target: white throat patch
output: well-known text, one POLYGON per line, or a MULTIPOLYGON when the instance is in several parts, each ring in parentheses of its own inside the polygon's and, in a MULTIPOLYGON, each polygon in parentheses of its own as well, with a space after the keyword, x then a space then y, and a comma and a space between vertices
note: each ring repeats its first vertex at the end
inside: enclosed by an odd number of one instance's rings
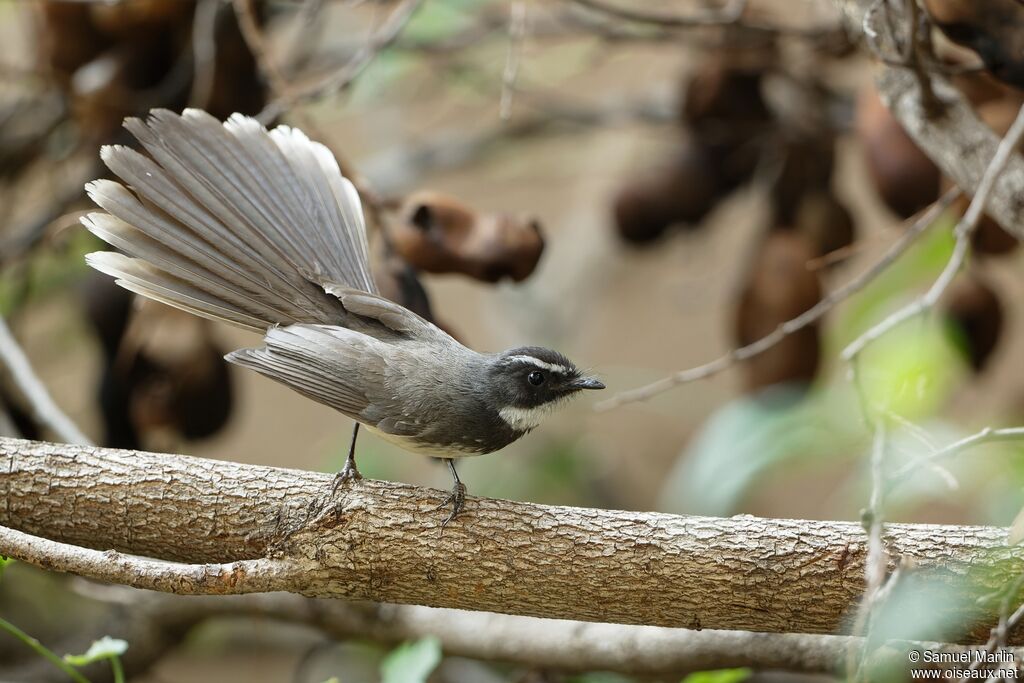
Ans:
POLYGON ((512 406, 508 406, 504 407, 499 410, 499 416, 510 426, 514 429, 522 431, 528 431, 533 429, 539 425, 543 420, 556 406, 559 401, 553 401, 539 406, 528 408, 523 408, 512 406))

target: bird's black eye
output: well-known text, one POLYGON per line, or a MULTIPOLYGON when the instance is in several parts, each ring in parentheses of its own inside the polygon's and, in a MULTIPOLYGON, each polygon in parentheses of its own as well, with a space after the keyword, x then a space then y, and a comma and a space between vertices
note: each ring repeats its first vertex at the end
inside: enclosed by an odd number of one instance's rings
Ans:
POLYGON ((536 386, 542 385, 545 379, 544 374, 539 371, 534 370, 529 373, 527 378, 530 384, 536 386))

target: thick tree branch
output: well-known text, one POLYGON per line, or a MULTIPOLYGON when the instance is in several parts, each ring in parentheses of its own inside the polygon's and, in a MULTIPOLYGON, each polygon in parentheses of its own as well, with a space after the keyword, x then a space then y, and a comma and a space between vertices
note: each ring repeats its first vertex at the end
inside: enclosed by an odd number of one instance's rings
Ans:
MULTIPOLYGON (((466 514, 440 534, 442 492, 377 481, 363 481, 347 487, 325 505, 330 475, 169 455, 0 439, 0 523, 22 532, 78 546, 196 564, 254 562, 232 565, 258 571, 239 580, 236 591, 279 589, 316 597, 338 597, 561 618, 662 626, 788 632, 830 633, 844 628, 847 613, 862 591, 866 536, 858 523, 740 518, 723 519, 557 507, 471 498, 466 514)), ((1024 549, 1005 545, 1005 531, 997 528, 889 524, 883 539, 892 562, 903 561, 953 587, 965 598, 956 605, 936 605, 935 621, 950 619, 967 626, 967 639, 984 640, 995 620, 994 606, 973 600, 1000 588, 1024 571, 1024 549)), ((111 568, 91 565, 89 554, 75 555, 64 544, 45 553, 10 533, 0 540, 0 553, 96 578, 181 592, 230 592, 231 567, 200 568, 162 563, 176 579, 142 582, 140 570, 159 568, 117 554, 111 568)))

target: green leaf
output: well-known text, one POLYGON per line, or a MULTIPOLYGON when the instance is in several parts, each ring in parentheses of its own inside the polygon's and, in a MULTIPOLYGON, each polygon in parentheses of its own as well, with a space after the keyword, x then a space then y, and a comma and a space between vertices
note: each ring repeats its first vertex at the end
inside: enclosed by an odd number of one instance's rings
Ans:
POLYGON ((689 675, 684 678, 681 683, 739 683, 747 679, 751 674, 751 670, 746 668, 741 668, 737 669, 726 669, 711 671, 697 672, 689 675))
POLYGON ((0 555, 0 578, 2 578, 5 570, 7 566, 15 562, 16 561, 12 558, 0 555))
POLYGON ((127 641, 112 638, 105 636, 95 641, 83 655, 74 655, 68 654, 64 656, 64 661, 77 667, 85 666, 97 661, 118 657, 124 654, 128 647, 127 641))
POLYGON ((381 666, 382 683, 424 683, 440 662, 442 657, 440 640, 431 636, 418 641, 405 643, 396 648, 382 661, 381 666))

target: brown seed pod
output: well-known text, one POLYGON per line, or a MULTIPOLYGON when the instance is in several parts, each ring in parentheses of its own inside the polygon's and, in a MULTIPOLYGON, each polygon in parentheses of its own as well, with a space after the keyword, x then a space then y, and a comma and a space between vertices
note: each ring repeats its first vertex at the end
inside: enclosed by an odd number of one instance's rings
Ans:
POLYGON ((830 134, 822 134, 818 136, 800 135, 787 135, 783 143, 783 157, 780 170, 772 186, 771 193, 776 222, 790 224, 797 222, 796 215, 807 193, 829 193, 831 184, 835 162, 835 138, 830 134))
POLYGON ((85 3, 70 3, 59 1, 51 1, 38 4, 38 23, 36 44, 39 62, 60 85, 67 87, 74 72, 82 66, 97 57, 107 45, 107 40, 92 22, 90 5, 85 3))
POLYGON ((539 222, 535 219, 502 214, 478 213, 453 197, 430 191, 419 191, 408 196, 401 207, 398 219, 387 226, 388 237, 397 254, 412 267, 429 273, 461 273, 485 282, 496 282, 506 277, 519 282, 533 273, 543 251, 544 242, 539 222))
MULTIPOLYGON (((817 273, 808 269, 807 264, 815 255, 815 249, 806 237, 793 230, 775 230, 767 234, 755 255, 739 298, 734 327, 735 342, 739 346, 750 344, 772 332, 782 323, 797 316, 813 306, 821 299, 821 287, 817 273)), ((818 325, 811 325, 788 336, 770 349, 746 362, 744 368, 746 390, 752 391, 784 382, 811 383, 819 366, 820 346, 818 325)))
POLYGON ((918 147, 882 102, 873 87, 862 92, 858 99, 856 126, 857 135, 864 149, 869 173, 873 184, 883 202, 899 217, 907 218, 937 200, 940 193, 940 170, 918 147))
POLYGON ((706 124, 757 125, 770 121, 772 117, 762 93, 762 83, 763 67, 753 67, 734 64, 727 56, 714 55, 706 58, 683 85, 679 115, 681 121, 689 127, 699 127, 706 124))
POLYGON ((817 256, 823 256, 849 246, 853 242, 855 229, 852 213, 829 191, 819 191, 806 194, 798 206, 793 227, 811 243, 817 256))
POLYGON ((943 300, 942 309, 957 339, 962 343, 963 349, 971 365, 976 372, 982 371, 996 347, 1003 327, 1003 307, 996 293, 988 283, 975 273, 965 273, 957 278, 950 286, 943 300))
POLYGON ((947 38, 976 52, 991 73, 998 79, 1015 87, 1024 87, 1024 5, 1018 0, 924 0, 924 5, 932 20, 947 38))
MULTIPOLYGON (((1017 91, 998 80, 986 71, 969 71, 955 72, 950 75, 950 80, 954 85, 967 99, 972 105, 977 106, 990 101, 1001 99, 1005 97, 1019 95, 1017 91)), ((950 67, 964 66, 955 61, 950 67)))
POLYGON ((373 251, 373 273, 375 282, 381 295, 390 300, 401 305, 428 320, 433 320, 433 314, 429 297, 414 268, 395 254, 385 249, 383 243, 378 241, 373 251))
POLYGON ((629 242, 640 243, 652 241, 674 225, 697 227, 719 200, 727 188, 721 177, 717 160, 708 148, 693 140, 686 140, 672 162, 656 172, 635 180, 621 189, 614 202, 613 211, 620 237, 629 242))
POLYGON ((201 439, 217 433, 229 419, 233 408, 233 387, 223 354, 227 351, 214 340, 208 322, 172 308, 146 300, 138 299, 106 277, 91 273, 81 288, 83 308, 101 343, 103 360, 98 391, 98 401, 104 424, 103 444, 123 448, 144 448, 147 436, 160 432, 191 440, 201 439))

